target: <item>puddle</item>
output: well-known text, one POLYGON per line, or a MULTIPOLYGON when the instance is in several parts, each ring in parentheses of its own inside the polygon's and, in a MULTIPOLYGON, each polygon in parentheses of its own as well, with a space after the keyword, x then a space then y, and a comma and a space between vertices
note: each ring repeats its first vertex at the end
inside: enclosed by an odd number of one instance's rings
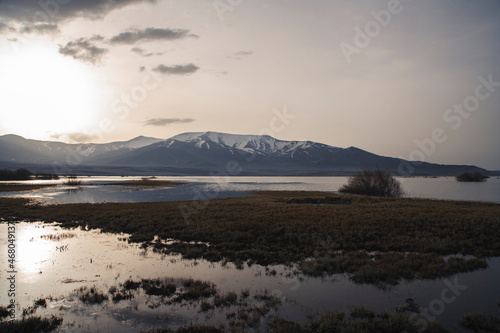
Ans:
MULTIPOLYGON (((500 274, 500 257, 489 260, 490 269, 457 275, 445 280, 403 282, 391 290, 381 290, 369 285, 356 285, 343 275, 336 275, 324 278, 315 278, 292 275, 293 269, 278 265, 267 268, 257 265, 238 270, 232 264, 212 263, 202 260, 183 260, 180 256, 162 255, 141 249, 137 244, 128 244, 127 235, 102 233, 96 230, 62 229, 54 224, 32 223, 19 223, 15 225, 16 247, 16 300, 18 316, 40 298, 47 299, 47 308, 39 307, 35 313, 44 317, 54 315, 62 317, 64 321, 56 332, 138 332, 164 326, 175 327, 199 323, 225 324, 229 329, 227 316, 240 309, 249 313, 251 306, 262 306, 264 302, 254 297, 266 291, 281 300, 281 304, 261 316, 254 331, 267 331, 266 321, 276 315, 288 319, 306 322, 308 314, 320 314, 325 311, 346 310, 352 305, 364 305, 376 311, 388 310, 394 312, 396 307, 404 304, 406 298, 412 298, 420 307, 450 330, 456 332, 461 331, 457 324, 462 314, 469 312, 499 313, 500 287, 497 281, 500 274), (113 287, 118 288, 128 280, 138 282, 144 279, 166 279, 177 285, 177 293, 182 292, 185 279, 208 281, 214 284, 221 296, 234 291, 238 296, 238 302, 243 302, 242 290, 249 289, 246 307, 230 306, 201 311, 201 301, 212 302, 214 297, 191 302, 171 302, 175 295, 165 298, 149 295, 140 287, 132 291, 133 298, 114 303, 109 289, 113 287), (101 304, 85 304, 80 300, 76 291, 81 287, 94 288, 110 298, 101 304)), ((0 265, 3 285, 8 267, 7 257, 8 233, 7 224, 3 222, 0 226, 0 265)), ((2 288, 0 305, 7 305, 10 300, 6 291, 2 288)))

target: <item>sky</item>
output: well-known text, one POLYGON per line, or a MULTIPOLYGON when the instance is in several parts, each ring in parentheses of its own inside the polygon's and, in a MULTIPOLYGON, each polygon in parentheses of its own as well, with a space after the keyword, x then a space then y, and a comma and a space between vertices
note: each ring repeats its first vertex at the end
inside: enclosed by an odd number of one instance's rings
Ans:
POLYGON ((472 164, 491 170, 500 170, 500 33, 500 1, 496 0, 334 0, 0 0, 0 135, 15 134, 31 139, 76 142, 107 142, 128 140, 141 135, 166 139, 180 133, 213 131, 237 134, 266 134, 284 140, 309 140, 340 147, 354 146, 380 155, 445 164, 472 164))

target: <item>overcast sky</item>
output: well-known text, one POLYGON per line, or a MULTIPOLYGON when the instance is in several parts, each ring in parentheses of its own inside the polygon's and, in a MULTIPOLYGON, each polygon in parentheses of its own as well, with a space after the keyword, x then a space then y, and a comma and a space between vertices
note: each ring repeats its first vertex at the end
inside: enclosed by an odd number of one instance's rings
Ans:
POLYGON ((442 0, 339 1, 325 0, 70 0, 0 0, 0 134, 17 134, 28 138, 45 140, 106 142, 129 139, 141 135, 165 138, 184 132, 215 131, 239 134, 270 134, 279 139, 316 141, 340 147, 354 146, 382 155, 450 164, 472 164, 500 171, 500 0, 442 0))

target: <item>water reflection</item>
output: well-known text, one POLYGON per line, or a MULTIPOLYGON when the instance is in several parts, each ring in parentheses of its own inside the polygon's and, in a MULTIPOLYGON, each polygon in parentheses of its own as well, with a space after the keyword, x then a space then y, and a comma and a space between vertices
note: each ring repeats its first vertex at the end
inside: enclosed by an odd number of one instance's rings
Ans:
MULTIPOLYGON (((45 203, 88 203, 111 202, 151 202, 191 200, 244 196, 250 191, 319 191, 334 192, 347 182, 347 177, 232 177, 219 181, 212 177, 157 177, 158 180, 166 180, 186 183, 186 185, 159 188, 151 187, 121 186, 119 182, 125 179, 120 177, 94 177, 90 178, 80 178, 83 182, 81 187, 71 187, 65 186, 59 181, 45 181, 45 183, 52 183, 60 185, 29 192, 10 192, 0 193, 0 197, 20 197, 33 198, 45 203), (103 184, 117 183, 111 186, 103 184)), ((406 196, 413 197, 452 200, 464 200, 494 202, 500 203, 500 178, 491 178, 482 183, 466 183, 458 182, 452 177, 439 177, 437 178, 399 178, 406 196)), ((139 178, 126 178, 127 181, 141 179, 139 178)), ((28 182, 42 184, 42 181, 28 182)))
POLYGON ((74 188, 70 188, 66 189, 66 194, 69 195, 74 195, 78 193, 79 191, 83 191, 83 187, 76 187, 74 188))
MULTIPOLYGON (((240 294, 242 290, 248 288, 251 293, 258 293, 265 289, 283 296, 283 301, 278 314, 285 319, 307 321, 307 314, 321 314, 325 311, 347 310, 352 305, 364 305, 376 311, 386 310, 393 312, 410 297, 423 309, 428 309, 440 299, 444 289, 457 283, 461 286, 460 294, 438 314, 430 313, 447 328, 454 332, 461 332, 457 324, 462 314, 469 312, 496 313, 498 308, 500 257, 489 260, 490 267, 485 270, 456 275, 444 280, 418 280, 403 283, 389 290, 382 290, 370 285, 356 285, 344 275, 337 275, 321 278, 294 276, 291 269, 279 265, 266 268, 258 265, 244 266, 243 270, 236 269, 232 264, 211 263, 201 260, 183 260, 178 256, 156 254, 124 241, 128 236, 101 233, 97 231, 63 230, 56 226, 37 223, 18 223, 16 227, 18 238, 18 278, 17 285, 19 310, 32 305, 34 300, 43 297, 49 299, 47 309, 39 309, 37 315, 47 316, 56 315, 65 317, 60 332, 72 332, 76 329, 92 332, 105 328, 110 332, 138 332, 167 324, 171 326, 182 325, 186 323, 226 322, 225 315, 218 318, 217 311, 207 320, 207 313, 199 313, 199 306, 173 306, 163 303, 140 292, 136 292, 135 297, 115 304, 111 300, 102 304, 86 305, 79 300, 74 291, 81 287, 94 287, 106 294, 113 287, 130 279, 137 281, 142 279, 171 278, 175 280, 191 278, 213 282, 221 293, 233 292, 240 294), (59 250, 65 246, 66 250, 59 250)), ((4 222, 0 227, 0 250, 5 254, 7 242, 7 227, 4 222)), ((6 256, 0 256, 0 269, 7 267, 6 256)), ((6 304, 6 296, 3 292, 0 296, 0 304, 6 304)))

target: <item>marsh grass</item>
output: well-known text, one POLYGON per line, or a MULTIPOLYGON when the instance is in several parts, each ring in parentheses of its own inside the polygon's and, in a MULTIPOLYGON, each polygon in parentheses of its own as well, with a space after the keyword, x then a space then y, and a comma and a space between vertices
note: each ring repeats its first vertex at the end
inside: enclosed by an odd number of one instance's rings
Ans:
POLYGON ((196 326, 192 326, 177 328, 178 329, 167 328, 155 329, 145 332, 146 333, 222 333, 223 331, 213 326, 201 325, 194 325, 196 326))
POLYGON ((1 306, 0 307, 0 320, 2 320, 10 315, 10 313, 7 307, 1 306))
POLYGON ((456 180, 460 182, 482 182, 486 181, 486 180, 491 177, 482 174, 478 172, 470 173, 472 172, 466 172, 456 176, 456 180))
POLYGON ((101 304, 106 301, 108 301, 109 297, 104 293, 100 291, 94 286, 90 287, 84 286, 77 289, 76 288, 75 293, 80 301, 86 304, 92 305, 93 304, 101 304))
POLYGON ((69 186, 80 186, 83 182, 83 181, 76 179, 69 179, 65 181, 64 180, 63 184, 69 186))
POLYGON ((117 288, 116 286, 113 286, 109 288, 108 292, 111 296, 111 298, 114 304, 116 304, 124 300, 129 300, 134 299, 135 295, 133 291, 134 289, 129 289, 125 288, 123 284, 120 285, 121 288, 117 288))
MULTIPOLYGON (((251 296, 248 289, 242 290, 240 294, 234 292, 222 293, 218 290, 216 285, 210 282, 190 279, 175 280, 171 278, 158 278, 156 279, 141 279, 139 283, 130 279, 123 283, 109 288, 109 292, 115 304, 123 300, 132 298, 143 293, 147 295, 146 304, 150 309, 156 309, 162 306, 168 306, 174 309, 185 307, 196 309, 207 319, 213 317, 216 312, 219 319, 225 315, 231 332, 243 332, 258 328, 265 316, 273 310, 277 310, 283 301, 266 290, 261 291, 251 296)), ((189 326, 180 329, 180 332, 204 332, 203 329, 209 329, 209 333, 214 326, 189 326)), ((167 332, 166 328, 149 332, 167 332)), ((222 321, 220 327, 224 327, 222 321)))
POLYGON ((103 185, 108 186, 129 186, 150 187, 161 187, 178 186, 186 184, 181 182, 168 181, 158 180, 146 178, 144 178, 140 180, 130 181, 124 181, 120 182, 108 183, 103 184, 103 185))
POLYGON ((315 319, 310 323, 304 324, 279 318, 274 319, 269 325, 274 333, 287 333, 291 332, 300 333, 327 332, 339 332, 348 333, 371 332, 396 333, 406 332, 407 333, 434 333, 447 332, 439 323, 426 321, 427 325, 415 325, 415 319, 409 315, 399 314, 395 314, 388 312, 382 312, 378 314, 362 306, 358 307, 351 307, 349 317, 343 311, 331 312, 327 312, 315 319))
POLYGON ((207 298, 213 296, 217 294, 217 290, 215 284, 205 281, 191 279, 187 279, 182 282, 183 287, 183 291, 176 296, 173 300, 174 302, 191 301, 198 300, 202 298, 207 298))
MULTIPOLYGON (((141 283, 142 288, 147 295, 161 296, 166 297, 170 297, 176 292, 177 288, 176 284, 171 282, 173 280, 163 279, 143 279, 141 283)), ((136 285, 129 283, 128 285, 131 290, 136 285)))
POLYGON ((318 276, 325 274, 339 274, 348 273, 350 278, 356 283, 361 283, 373 284, 381 288, 385 288, 392 285, 397 285, 402 277, 409 281, 417 278, 424 279, 434 279, 449 276, 461 272, 467 272, 487 268, 488 266, 486 260, 475 258, 450 257, 446 259, 439 255, 434 253, 424 254, 416 253, 406 254, 394 252, 371 254, 361 251, 352 251, 348 252, 336 253, 326 257, 310 260, 302 261, 300 265, 301 271, 309 275, 318 276))
POLYGON ((75 233, 64 232, 64 233, 51 234, 45 235, 41 235, 40 238, 43 239, 57 242, 66 239, 68 239, 77 237, 77 234, 75 233))
POLYGON ((461 317, 459 324, 463 327, 477 333, 491 333, 500 332, 500 319, 490 314, 478 313, 474 314, 466 314, 461 317))
POLYGON ((0 321, 0 332, 5 333, 39 333, 50 332, 56 329, 63 322, 62 318, 53 316, 50 318, 44 318, 37 316, 29 316, 13 321, 0 321))
POLYGON ((193 202, 120 203, 51 205, 29 205, 26 199, 0 198, 0 216, 6 220, 59 222, 62 227, 71 228, 82 226, 107 232, 130 234, 129 242, 144 242, 143 248, 152 247, 155 251, 167 254, 181 254, 188 259, 203 259, 214 262, 224 260, 240 265, 244 263, 298 265, 302 272, 309 275, 348 273, 355 282, 384 286, 397 284, 401 279, 432 279, 462 272, 467 272, 487 267, 486 257, 500 256, 500 204, 401 198, 381 198, 327 194, 320 192, 254 192, 255 196, 212 200, 187 221, 183 217, 182 205, 193 205, 193 202), (174 239, 178 242, 154 241, 157 235, 159 240, 174 239), (326 202, 339 204, 313 204, 326 202), (453 256, 445 261, 444 256, 453 256))
POLYGON ((0 192, 15 192, 30 191, 39 190, 45 188, 57 186, 56 184, 12 184, 6 183, 8 184, 0 184, 0 192))

